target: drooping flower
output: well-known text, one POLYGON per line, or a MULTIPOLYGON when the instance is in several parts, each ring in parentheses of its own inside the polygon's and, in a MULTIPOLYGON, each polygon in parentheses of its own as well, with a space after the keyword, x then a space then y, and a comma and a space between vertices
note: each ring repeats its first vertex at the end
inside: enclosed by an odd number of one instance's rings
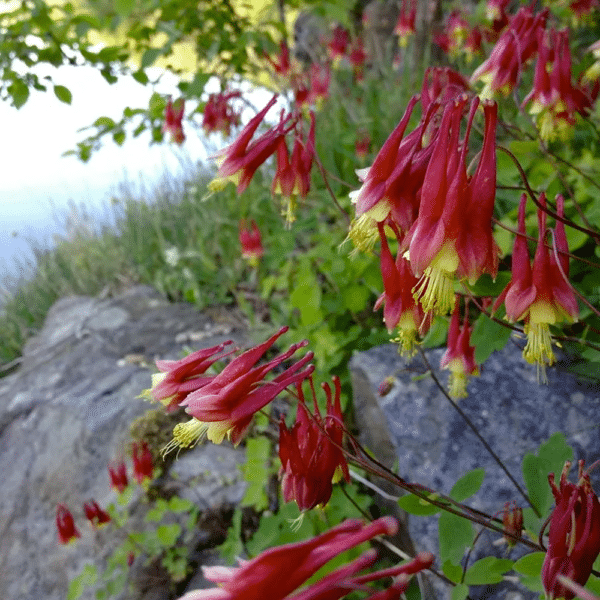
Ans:
POLYGON ((402 47, 406 47, 411 37, 415 32, 416 8, 416 0, 403 0, 401 5, 398 19, 393 32, 399 37, 399 45, 402 47))
POLYGON ((309 104, 313 104, 317 110, 319 110, 324 100, 329 97, 329 89, 331 81, 331 71, 329 66, 312 63, 309 74, 310 81, 307 100, 309 104))
POLYGON ((258 265, 260 260, 264 254, 264 250, 260 231, 255 221, 252 220, 249 228, 247 223, 243 220, 239 223, 239 238, 242 250, 242 257, 248 261, 250 265, 256 268, 258 265))
POLYGON ((132 454, 134 477, 140 486, 146 479, 152 479, 154 470, 154 463, 152 454, 146 442, 142 441, 141 443, 133 443, 132 448, 132 454))
POLYGON ((128 484, 128 480, 125 463, 121 460, 120 462, 116 463, 109 464, 108 469, 112 487, 114 487, 120 494, 124 491, 128 484))
MULTIPOLYGON (((536 363, 544 375, 545 364, 552 365, 555 359, 552 349, 549 326, 562 321, 572 322, 578 318, 578 308, 577 301, 568 280, 568 249, 564 226, 560 220, 556 222, 554 237, 556 250, 559 257, 558 262, 546 245, 547 232, 545 211, 538 209, 538 243, 532 266, 530 262, 526 239, 525 218, 525 208, 527 197, 523 193, 519 209, 519 224, 512 257, 512 278, 508 285, 496 301, 494 310, 504 301, 506 309, 506 318, 511 322, 523 320, 525 324, 524 330, 527 335, 527 344, 522 355, 529 363, 536 363)), ((556 199, 557 205, 557 213, 561 218, 564 213, 564 198, 559 194, 556 199)), ((540 194, 539 202, 545 207, 546 202, 545 194, 540 194)))
POLYGON ((466 156, 472 123, 478 104, 477 97, 472 103, 464 139, 459 145, 460 126, 463 110, 469 98, 462 96, 447 104, 439 131, 423 183, 418 216, 403 242, 403 247, 408 248, 411 266, 414 274, 422 279, 413 293, 420 299, 424 311, 442 315, 449 313, 454 303, 453 282, 455 278, 468 278, 472 283, 484 272, 496 276, 498 251, 492 236, 491 220, 495 196, 496 178, 495 146, 496 108, 494 104, 484 105, 485 131, 482 151, 475 174, 469 179, 466 170, 466 156))
POLYGON ((471 28, 469 24, 459 10, 453 10, 447 17, 443 32, 434 36, 434 40, 450 58, 454 58, 463 50, 471 28))
POLYGON ((355 144, 355 152, 358 159, 362 161, 368 156, 370 149, 371 144, 371 140, 369 134, 363 131, 359 133, 356 139, 355 144))
POLYGON ((176 409, 189 393, 198 389, 210 382, 215 376, 201 376, 212 365, 236 350, 232 350, 224 354, 220 354, 226 346, 233 343, 231 339, 220 344, 194 352, 181 360, 157 360, 156 365, 160 372, 152 376, 152 388, 144 391, 140 396, 162 402, 168 412, 176 409))
POLYGON ((75 540, 81 536, 75 525, 73 516, 69 509, 63 504, 57 504, 56 523, 60 544, 66 544, 75 540))
POLYGON ((554 472, 547 476, 556 502, 555 507, 551 515, 547 550, 542 569, 542 582, 548 599, 561 598, 571 600, 575 595, 571 589, 567 589, 559 580, 558 576, 564 576, 583 586, 589 578, 594 562, 600 551, 600 503, 591 486, 589 474, 583 471, 584 461, 580 459, 577 484, 568 483, 567 476, 572 464, 567 461, 561 474, 558 488, 555 483, 554 472))
POLYGON ((170 97, 166 103, 163 127, 163 132, 168 133, 172 141, 180 145, 185 139, 185 135, 183 131, 182 121, 184 113, 184 106, 185 102, 183 98, 179 98, 173 103, 170 97))
POLYGON ((209 188, 214 191, 218 191, 224 188, 229 181, 236 183, 238 193, 244 192, 257 169, 275 152, 280 139, 285 135, 290 128, 288 124, 292 116, 282 117, 279 123, 251 142, 252 137, 264 119, 268 111, 276 102, 278 96, 274 96, 264 108, 254 117, 248 123, 234 142, 216 155, 219 168, 215 178, 209 183, 209 188))
POLYGON ((523 101, 523 106, 531 101, 530 113, 537 116, 537 123, 542 139, 552 141, 558 138, 564 140, 568 139, 576 122, 577 113, 584 115, 592 105, 592 98, 583 88, 572 84, 571 57, 567 29, 557 32, 553 28, 548 32, 538 31, 538 57, 536 65, 533 88, 523 101))
POLYGON ((313 397, 313 414, 311 418, 305 401, 301 382, 296 385, 299 399, 295 424, 289 430, 282 417, 280 424, 279 455, 281 462, 282 492, 286 503, 295 500, 301 512, 327 503, 331 496, 334 482, 343 476, 348 483, 350 480, 348 466, 341 448, 343 440, 343 420, 340 401, 341 387, 339 378, 334 378, 335 395, 333 395, 328 384, 323 384, 327 399, 326 417, 322 417, 318 405, 312 376, 309 381, 313 397))
MULTIPOLYGON (((409 562, 399 566, 362 576, 354 576, 357 572, 373 564, 376 558, 376 552, 368 551, 351 564, 342 567, 318 581, 294 594, 294 592, 324 565, 340 553, 379 535, 389 535, 397 532, 397 522, 391 517, 383 517, 366 526, 357 520, 348 520, 316 537, 308 540, 268 549, 250 561, 240 561, 240 567, 202 567, 206 578, 221 585, 217 588, 189 592, 179 600, 281 600, 293 598, 297 600, 339 600, 354 589, 368 589, 365 584, 384 577, 394 577, 416 573, 431 566, 434 556, 427 553, 420 554, 409 562)), ((401 584, 393 584, 398 588, 401 584)))
POLYGON ((271 190, 273 194, 281 194, 283 202, 282 214, 286 217, 286 226, 290 226, 296 219, 295 212, 299 198, 305 199, 310 189, 310 177, 315 151, 315 116, 312 109, 309 114, 311 123, 307 137, 305 139, 301 121, 296 121, 294 133, 294 142, 291 159, 284 138, 280 141, 277 150, 277 168, 271 190))
POLYGON ((83 506, 85 515, 92 525, 95 527, 105 524, 111 521, 111 518, 109 514, 101 508, 95 500, 91 500, 90 502, 85 502, 83 506))
POLYGON ((500 93, 506 96, 513 90, 527 63, 533 56, 537 50, 538 31, 544 29, 548 13, 548 8, 534 15, 532 5, 522 7, 511 19, 508 26, 500 36, 490 55, 474 72, 471 77, 471 83, 480 80, 484 82, 484 88, 480 94, 481 98, 491 98, 494 93, 500 93))
POLYGON ((377 310, 383 303, 384 307, 384 320, 387 330, 391 333, 397 326, 399 335, 398 340, 401 353, 407 356, 411 356, 416 352, 415 345, 419 333, 424 334, 428 328, 424 312, 419 302, 414 297, 412 291, 419 281, 413 274, 408 260, 399 252, 394 262, 394 260, 389 247, 383 223, 377 223, 381 242, 380 265, 384 287, 384 292, 377 301, 373 310, 377 310))
POLYGON ((387 193, 387 184, 399 160, 403 158, 398 156, 400 145, 415 105, 418 101, 418 97, 413 97, 409 103, 404 115, 377 155, 371 167, 357 171, 363 183, 360 189, 351 195, 352 200, 356 205, 356 217, 350 227, 349 236, 357 247, 363 249, 369 249, 375 242, 377 238, 377 223, 382 222, 387 218, 393 208, 387 193))
POLYGON ((334 26, 331 34, 331 38, 327 45, 328 53, 334 64, 337 64, 341 58, 345 56, 350 43, 350 36, 348 30, 341 25, 338 24, 334 26))
POLYGON ((231 106, 230 100, 241 97, 241 92, 236 91, 230 92, 221 92, 217 94, 210 94, 204 108, 203 116, 202 127, 207 135, 211 133, 219 131, 225 136, 229 136, 231 132, 231 127, 236 126, 240 124, 240 113, 231 106))
POLYGON ((254 366, 280 336, 287 331, 289 327, 283 327, 265 342, 247 351, 235 358, 208 384, 189 394, 181 404, 186 407, 186 412, 193 417, 191 421, 175 426, 173 440, 166 449, 191 446, 205 435, 215 443, 221 443, 226 434, 236 446, 250 424, 254 413, 263 408, 288 386, 296 383, 308 377, 315 368, 311 365, 302 370, 313 357, 313 353, 309 352, 301 359, 286 369, 270 381, 264 381, 266 374, 289 358, 300 348, 304 347, 308 344, 306 340, 291 346, 289 350, 261 366, 254 366))
POLYGON ((468 308, 466 304, 462 327, 460 325, 460 296, 457 295, 448 333, 447 349, 441 359, 440 365, 442 369, 450 370, 449 395, 455 399, 467 397, 466 387, 470 376, 479 376, 479 370, 474 357, 475 348, 469 344, 472 329, 469 325, 468 316, 468 308))

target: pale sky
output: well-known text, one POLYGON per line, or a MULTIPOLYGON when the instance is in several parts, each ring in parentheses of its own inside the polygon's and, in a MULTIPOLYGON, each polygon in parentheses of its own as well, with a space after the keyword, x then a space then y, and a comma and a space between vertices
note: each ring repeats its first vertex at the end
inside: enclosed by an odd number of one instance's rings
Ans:
MULTIPOLYGON (((111 140, 85 164, 74 157, 61 157, 63 152, 72 148, 85 137, 85 133, 76 133, 79 128, 92 124, 97 117, 106 115, 117 120, 126 106, 146 107, 152 90, 130 79, 124 79, 110 86, 96 70, 85 67, 62 67, 54 72, 55 82, 67 86, 74 95, 71 106, 60 102, 51 90, 46 93, 32 93, 27 103, 19 110, 0 102, 0 125, 2 133, 0 191, 0 275, 6 267, 12 267, 12 255, 28 251, 27 237, 48 240, 58 227, 52 213, 62 213, 70 200, 96 208, 110 198, 110 190, 126 179, 139 183, 141 175, 148 186, 164 172, 181 172, 181 163, 190 160, 196 162, 206 155, 197 132, 186 129, 187 139, 183 147, 167 143, 149 146, 150 135, 146 132, 134 140, 129 138, 121 148, 111 140)), ((156 90, 160 93, 178 95, 172 81, 156 90)))

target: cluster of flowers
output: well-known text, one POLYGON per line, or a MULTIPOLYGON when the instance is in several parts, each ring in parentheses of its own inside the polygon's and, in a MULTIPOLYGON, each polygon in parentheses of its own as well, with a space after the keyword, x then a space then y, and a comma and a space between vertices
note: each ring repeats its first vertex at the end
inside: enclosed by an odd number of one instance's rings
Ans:
POLYGON ((241 91, 228 91, 210 94, 204 107, 203 115, 202 128, 207 135, 216 132, 221 132, 225 138, 230 135, 232 127, 237 127, 240 123, 240 111, 235 109, 231 104, 231 101, 241 97, 241 91))
POLYGON ((232 359, 218 375, 206 375, 207 370, 217 361, 232 354, 234 350, 223 352, 232 342, 226 341, 216 346, 194 352, 185 358, 177 361, 157 361, 158 374, 154 375, 152 388, 144 395, 164 404, 168 411, 182 406, 193 419, 174 428, 174 438, 166 450, 178 447, 192 447, 204 436, 214 443, 221 443, 226 436, 237 445, 249 427, 254 414, 265 407, 288 386, 295 386, 299 403, 295 423, 290 429, 282 419, 280 426, 279 452, 282 465, 283 494, 287 501, 295 500, 302 511, 328 501, 332 492, 332 479, 342 475, 349 481, 349 472, 342 450, 344 428, 340 400, 341 389, 339 380, 334 377, 334 392, 327 384, 323 385, 327 400, 326 416, 322 416, 318 407, 312 375, 314 367, 308 363, 313 359, 312 351, 268 381, 264 380, 267 374, 288 359, 299 349, 307 345, 306 341, 294 344, 288 350, 262 365, 256 364, 271 347, 289 328, 284 327, 266 341, 232 359), (302 385, 308 378, 313 398, 313 414, 306 405, 302 385))
POLYGON ((305 199, 310 189, 310 177, 314 156, 315 132, 315 120, 314 113, 310 111, 310 126, 308 134, 304 135, 302 114, 297 111, 286 115, 282 112, 279 122, 254 140, 252 138, 271 107, 276 103, 276 95, 257 115, 250 120, 233 143, 218 153, 216 157, 219 164, 218 172, 209 187, 214 191, 222 190, 229 181, 236 183, 238 193, 244 192, 257 169, 272 155, 276 154, 276 171, 272 185, 272 193, 281 195, 286 205, 284 212, 287 222, 291 223, 295 218, 295 209, 298 198, 305 199), (286 139, 290 132, 293 136, 293 147, 290 155, 286 139))
POLYGON ((543 139, 551 141, 558 137, 564 139, 570 134, 579 114, 585 115, 598 95, 598 85, 589 88, 580 83, 574 84, 572 80, 571 57, 567 30, 557 31, 553 28, 547 29, 548 8, 534 14, 533 5, 522 7, 514 16, 506 17, 503 5, 494 5, 506 22, 490 55, 472 74, 471 81, 484 81, 483 97, 490 97, 495 93, 507 95, 514 90, 530 60, 537 56, 533 88, 524 99, 523 106, 530 104, 530 113, 537 116, 538 128, 543 139))
MULTIPOLYGON (((379 240, 381 245, 380 259, 384 290, 375 307, 384 306, 384 321, 389 331, 397 328, 403 352, 412 354, 417 337, 427 332, 433 315, 446 315, 454 308, 448 340, 448 350, 442 360, 442 367, 451 370, 451 394, 456 398, 465 396, 467 379, 478 372, 470 339, 468 308, 465 303, 463 325, 459 327, 460 307, 454 291, 454 282, 466 280, 473 284, 483 273, 495 278, 498 269, 499 249, 493 237, 492 220, 496 189, 496 141, 497 105, 489 100, 483 100, 484 134, 477 165, 472 175, 466 174, 470 132, 480 103, 478 96, 469 101, 469 85, 459 74, 449 69, 431 68, 426 73, 421 92, 422 117, 413 131, 405 135, 414 108, 419 101, 419 97, 412 98, 402 119, 381 148, 370 168, 358 171, 363 186, 351 195, 356 207, 356 216, 348 233, 357 248, 368 250, 379 240), (397 248, 396 258, 392 254, 387 235, 395 237, 397 248), (464 134, 461 139, 461 122, 469 105, 468 115, 464 134)), ((564 203, 562 196, 557 197, 557 221, 553 235, 553 253, 548 246, 544 195, 540 196, 538 249, 532 267, 529 262, 524 221, 526 197, 522 199, 519 231, 514 244, 512 280, 495 304, 494 310, 505 300, 508 321, 524 321, 528 341, 524 354, 525 359, 542 367, 554 361, 549 326, 559 322, 577 320, 578 304, 568 281, 568 249, 563 225, 564 203)))
MULTIPOLYGON (((146 481, 153 479, 154 467, 152 454, 146 442, 132 444, 132 457, 134 477, 140 486, 146 481)), ((66 544, 80 538, 81 534, 75 525, 74 517, 68 507, 63 504, 57 504, 56 523, 60 543, 66 544)), ((95 500, 91 500, 83 505, 84 514, 93 527, 97 527, 112 521, 109 513, 102 509, 95 500)), ((124 461, 108 465, 109 476, 111 484, 119 493, 123 492, 128 485, 128 480, 126 468, 124 461)))

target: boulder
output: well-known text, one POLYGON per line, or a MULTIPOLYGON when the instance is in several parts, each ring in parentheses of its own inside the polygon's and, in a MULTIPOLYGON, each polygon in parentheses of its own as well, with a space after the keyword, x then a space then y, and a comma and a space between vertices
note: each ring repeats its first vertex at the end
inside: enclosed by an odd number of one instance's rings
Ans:
MULTIPOLYGON (((82 503, 94 498, 102 507, 117 500, 117 493, 110 487, 107 466, 111 460, 123 458, 130 464, 130 426, 135 419, 156 407, 138 397, 150 384, 156 358, 180 358, 185 347, 194 350, 232 339, 241 344, 245 335, 239 320, 225 310, 200 314, 190 304, 172 304, 150 287, 138 286, 112 299, 72 297, 62 299, 51 308, 42 330, 26 344, 20 369, 0 380, 0 471, 3 481, 0 492, 0 597, 16 600, 65 600, 69 580, 80 572, 84 564, 95 561, 100 567, 120 539, 111 526, 92 531, 83 514, 82 503), (63 546, 58 543, 55 521, 57 503, 68 505, 83 536, 75 543, 63 546)), ((243 497, 244 486, 238 466, 243 460, 243 452, 226 445, 200 445, 163 466, 164 472, 153 493, 186 496, 204 512, 230 511, 243 497)), ((129 577, 137 591, 120 597, 168 598, 173 592, 167 579, 151 572, 151 585, 135 587, 137 574, 150 570, 139 560, 129 577)), ((139 487, 133 496, 134 518, 141 522, 145 509, 145 492, 139 487)), ((192 549, 208 541, 214 543, 208 518, 203 520, 207 527, 188 542, 192 549)), ((91 591, 81 598, 94 597, 91 591)))
MULTIPOLYGON (((395 345, 384 345, 355 355, 350 363, 357 421, 369 424, 362 428, 362 442, 379 456, 380 449, 384 450, 383 461, 388 467, 397 466, 397 473, 407 481, 422 484, 446 494, 461 476, 472 469, 483 468, 486 474, 480 491, 466 503, 493 516, 502 510, 506 501, 514 501, 525 509, 527 503, 453 405, 442 393, 432 378, 427 376, 429 368, 418 355, 410 362, 401 357, 395 345), (387 395, 379 396, 378 387, 387 377, 393 377, 393 387, 387 395)), ((589 466, 600 457, 600 438, 598 434, 598 417, 600 406, 600 390, 597 382, 582 381, 564 369, 564 363, 547 370, 548 385, 539 385, 535 367, 522 360, 521 349, 511 342, 503 351, 494 353, 482 367, 480 376, 472 378, 468 386, 468 396, 457 404, 505 465, 520 486, 525 489, 521 462, 526 453, 536 453, 540 445, 557 432, 562 432, 574 450, 574 461, 583 458, 589 466)), ((418 550, 428 550, 438 556, 437 517, 411 517, 407 518, 409 534, 418 550)), ((470 598, 512 597, 537 598, 535 594, 518 585, 505 583, 493 593, 486 587, 472 588, 470 598)), ((493 532, 481 537, 471 555, 470 564, 478 557, 492 554, 504 558, 507 548, 493 543, 501 537, 493 532)), ((447 385, 447 372, 440 372, 439 367, 442 350, 429 350, 424 355, 443 384, 447 385)), ((532 550, 518 546, 509 554, 512 559, 532 550)), ((388 494, 394 492, 394 487, 384 489, 388 494)), ((571 480, 577 476, 574 466, 571 480)), ((396 487, 396 495, 403 493, 396 487)))

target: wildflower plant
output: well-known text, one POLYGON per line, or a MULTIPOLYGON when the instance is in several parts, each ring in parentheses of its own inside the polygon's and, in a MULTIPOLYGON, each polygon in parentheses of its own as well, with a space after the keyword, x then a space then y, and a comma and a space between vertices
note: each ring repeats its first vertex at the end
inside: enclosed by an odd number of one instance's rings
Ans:
MULTIPOLYGON (((183 598, 343 598, 354 593, 379 600, 397 598, 407 589, 409 575, 429 569, 452 587, 453 600, 467 599, 470 585, 497 584, 507 576, 545 591, 547 598, 574 597, 566 579, 579 586, 596 577, 598 503, 591 472, 580 469, 577 484, 546 478, 574 456, 559 434, 523 459, 524 490, 507 470, 518 499, 502 500, 495 515, 482 514, 467 503, 486 475, 479 469, 465 473, 451 490, 431 490, 384 467, 373 449, 362 448, 353 430, 346 365, 353 351, 391 338, 405 355, 415 355, 441 331, 447 345, 439 368, 449 371, 449 394, 457 402, 469 392, 469 378, 485 372, 485 349, 514 341, 541 377, 557 362, 558 346, 598 367, 600 360, 598 185, 600 166, 597 65, 597 2, 510 5, 505 0, 490 0, 473 13, 446 10, 433 56, 444 52, 445 66, 419 61, 434 19, 420 3, 404 0, 395 19, 394 58, 372 44, 349 19, 326 28, 318 47, 292 47, 282 2, 276 7, 283 15, 278 26, 255 28, 232 8, 222 32, 181 18, 165 8, 157 9, 164 29, 198 41, 197 54, 209 63, 178 86, 182 95, 176 101, 154 94, 147 111, 127 111, 131 119, 145 115, 142 126, 182 144, 199 111, 183 109, 199 102, 204 130, 232 135, 215 157, 215 174, 196 210, 213 201, 218 219, 202 222, 208 233, 196 236, 185 252, 171 251, 158 281, 172 283, 178 294, 199 303, 204 289, 218 288, 264 336, 238 354, 227 341, 176 361, 156 360, 157 373, 144 396, 188 417, 176 426, 168 449, 189 450, 201 441, 235 444, 246 451, 245 476, 249 485, 243 506, 265 513, 253 539, 245 535, 242 510, 234 512, 228 555, 246 553, 236 567, 211 567, 205 575, 220 587, 188 592, 183 598), (420 518, 439 513, 439 556, 407 555, 386 543, 407 562, 360 575, 375 559, 373 551, 360 552, 307 583, 308 578, 341 552, 401 527, 390 517, 372 518, 352 479, 362 480, 381 493, 364 475, 378 475, 397 488, 400 508, 420 518), (245 124, 238 106, 254 103, 239 90, 239 76, 269 83, 279 93, 259 103, 245 124), (486 557, 473 563, 470 549, 480 541, 473 524, 508 542, 507 558, 486 557), (215 59, 222 93, 205 89, 215 59), (318 515, 330 519, 346 492, 351 497, 325 531, 318 515), (248 283, 242 257, 261 261, 248 283), (373 160, 366 169, 355 156, 370 151, 373 160), (516 547, 535 551, 516 561, 512 553, 516 547), (304 541, 284 521, 293 514, 304 541), (265 492, 279 475, 282 493, 265 492), (333 386, 323 384, 324 402, 315 390, 333 376, 333 386), (551 523, 546 541, 544 519, 551 523)), ((177 36, 161 47, 132 29, 136 53, 143 51, 138 80, 161 53, 169 57, 177 36)), ((124 121, 97 120, 96 135, 78 149, 84 159, 105 132, 122 141, 124 121)), ((75 541, 79 532, 68 509, 61 506, 56 517, 60 540, 75 541)), ((133 480, 147 484, 153 469, 142 445, 135 448, 133 480)), ((111 483, 121 495, 132 487, 124 462, 111 464, 111 483)), ((92 501, 85 510, 91 523, 109 526, 119 520, 92 501)), ((21 79, 1 88, 18 104, 23 98, 21 79)), ((366 11, 363 27, 374 27, 366 11)))

